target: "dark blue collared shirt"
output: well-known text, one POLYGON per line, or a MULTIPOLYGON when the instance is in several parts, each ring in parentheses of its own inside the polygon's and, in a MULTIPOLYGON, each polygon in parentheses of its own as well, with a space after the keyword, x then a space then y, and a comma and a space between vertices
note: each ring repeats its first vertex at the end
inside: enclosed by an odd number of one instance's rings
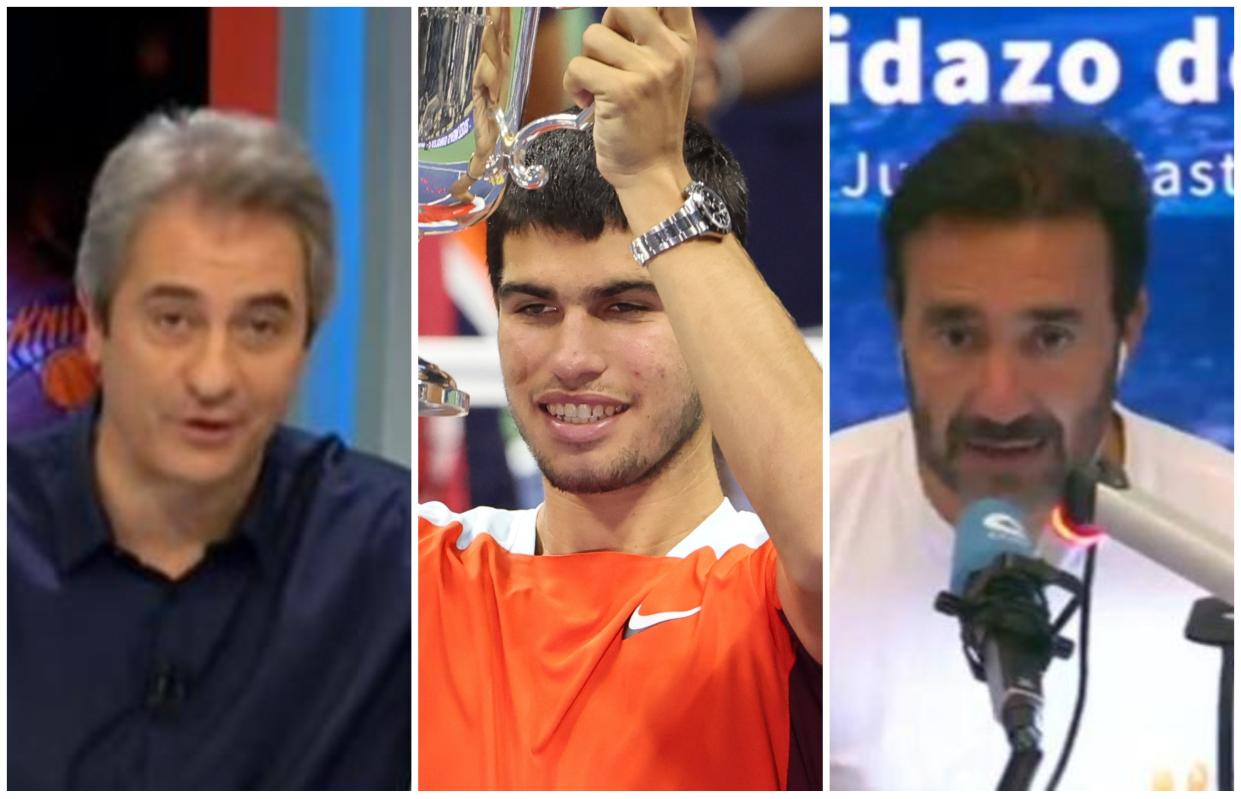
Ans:
POLYGON ((115 546, 95 488, 92 460, 93 413, 83 413, 52 431, 8 446, 8 788, 409 788, 411 776, 411 561, 410 472, 345 448, 339 441, 280 428, 267 447, 258 485, 232 536, 212 546, 192 572, 173 582, 115 546))

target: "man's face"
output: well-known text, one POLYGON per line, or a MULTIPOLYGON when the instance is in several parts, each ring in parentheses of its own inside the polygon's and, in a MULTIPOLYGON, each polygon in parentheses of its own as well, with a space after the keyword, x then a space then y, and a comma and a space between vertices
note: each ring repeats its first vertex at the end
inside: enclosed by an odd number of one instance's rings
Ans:
POLYGON ((701 426, 703 409, 649 274, 631 258, 627 233, 609 231, 591 243, 569 235, 534 230, 505 238, 504 272, 499 290, 499 351, 508 401, 518 427, 549 483, 561 490, 578 494, 611 491, 655 477, 701 426))
POLYGON ((101 442, 112 441, 137 468, 156 478, 207 486, 256 472, 265 444, 285 412, 304 361, 308 303, 304 249, 292 224, 273 214, 207 207, 186 193, 162 201, 144 218, 130 244, 111 303, 107 326, 90 307, 87 349, 100 366, 103 398, 101 442))
MULTIPOLYGON (((929 495, 939 511, 952 520, 964 505, 983 496, 1001 496, 1017 502, 1032 513, 1046 512, 1056 500, 1069 467, 1093 459, 1105 432, 1114 392, 1118 332, 1110 304, 1112 294, 1110 252, 1105 230, 1093 216, 1003 223, 937 219, 909 238, 903 249, 906 301, 901 330, 918 454, 929 495)), ((1140 311, 1130 327, 1134 338, 1140 325, 1140 311)))

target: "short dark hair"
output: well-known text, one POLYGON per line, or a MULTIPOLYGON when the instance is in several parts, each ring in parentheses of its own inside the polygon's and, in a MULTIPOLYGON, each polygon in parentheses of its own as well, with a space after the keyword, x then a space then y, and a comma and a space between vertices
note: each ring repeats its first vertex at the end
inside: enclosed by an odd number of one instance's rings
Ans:
MULTIPOLYGON (((486 251, 489 274, 493 292, 498 292, 503 272, 503 244, 506 237, 535 228, 575 235, 586 241, 595 241, 607 230, 624 230, 629 227, 616 192, 597 170, 592 131, 558 130, 542 135, 531 144, 526 163, 545 165, 548 171, 548 182, 538 190, 526 190, 511 184, 503 200, 487 221, 486 251)), ((718 192, 724 199, 732 219, 732 231, 744 246, 748 224, 747 187, 740 165, 730 151, 698 122, 687 120, 684 137, 684 159, 691 176, 718 192)))
POLYGON ((1112 267, 1112 311, 1121 326, 1136 303, 1146 265, 1151 199, 1142 167, 1130 146, 1103 125, 1042 121, 1025 114, 1010 119, 973 119, 962 124, 904 172, 899 186, 882 213, 881 225, 888 295, 898 319, 903 313, 905 299, 902 249, 907 239, 934 218, 1015 221, 1093 214, 1101 221, 1110 243, 1112 267))

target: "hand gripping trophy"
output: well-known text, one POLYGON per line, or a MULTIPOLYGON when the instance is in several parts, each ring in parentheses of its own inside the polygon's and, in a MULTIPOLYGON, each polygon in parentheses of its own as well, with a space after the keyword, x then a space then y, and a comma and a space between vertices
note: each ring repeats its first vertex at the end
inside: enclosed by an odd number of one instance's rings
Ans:
MULTIPOLYGON (((418 135, 419 236, 456 232, 486 219, 496 209, 511 179, 525 189, 539 189, 548 178, 544 166, 525 163, 528 146, 539 134, 556 129, 588 129, 593 115, 593 105, 576 114, 567 113, 543 117, 518 128, 529 82, 539 10, 534 8, 439 7, 419 9, 419 102, 418 135)), ((455 416, 467 414, 470 400, 445 371, 419 357, 419 416, 455 416)))

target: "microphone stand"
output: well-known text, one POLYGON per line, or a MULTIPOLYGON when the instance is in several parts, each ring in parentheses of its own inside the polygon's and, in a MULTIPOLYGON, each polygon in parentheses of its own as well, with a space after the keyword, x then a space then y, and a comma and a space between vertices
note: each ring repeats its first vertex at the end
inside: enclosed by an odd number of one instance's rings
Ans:
MULTIPOLYGON (((1197 601, 1192 608, 1185 632, 1187 640, 1201 644, 1220 647, 1223 662, 1220 681, 1217 728, 1217 786, 1219 790, 1233 790, 1233 773, 1234 767, 1232 742, 1233 722, 1233 608, 1231 604, 1215 597, 1207 597, 1197 601)), ((1099 461, 1088 468, 1078 467, 1070 472, 1065 484, 1063 508, 1068 519, 1075 523, 1091 523, 1095 521, 1096 490, 1099 484, 1113 488, 1128 488, 1129 482, 1122 469, 1106 461, 1099 461)))
POLYGON ((998 556, 992 564, 972 577, 963 597, 944 591, 935 600, 935 610, 960 619, 963 652, 974 677, 989 684, 997 718, 1004 727, 1010 746, 1010 755, 997 790, 1029 790, 1036 770, 1042 758, 1039 718, 1042 704, 1041 677, 1052 657, 1069 658, 1074 643, 1058 634, 1081 603, 1082 583, 1074 576, 1038 559, 1009 553, 998 556), (1067 590, 1073 597, 1052 624, 1043 589, 1053 584, 1067 590), (995 665, 990 675, 986 666, 988 653, 995 665), (1005 640, 1008 646, 997 646, 997 640, 1005 640))
POLYGON ((1233 666, 1234 662, 1233 635, 1233 607, 1215 597, 1206 597, 1195 602, 1185 630, 1186 638, 1196 643, 1221 648, 1222 664, 1217 712, 1217 790, 1224 791, 1233 791, 1233 666))
POLYGON ((1038 766, 1042 758, 1042 751, 1036 746, 1029 749, 1012 749, 1006 766, 1000 780, 997 790, 1029 790, 1038 766))

